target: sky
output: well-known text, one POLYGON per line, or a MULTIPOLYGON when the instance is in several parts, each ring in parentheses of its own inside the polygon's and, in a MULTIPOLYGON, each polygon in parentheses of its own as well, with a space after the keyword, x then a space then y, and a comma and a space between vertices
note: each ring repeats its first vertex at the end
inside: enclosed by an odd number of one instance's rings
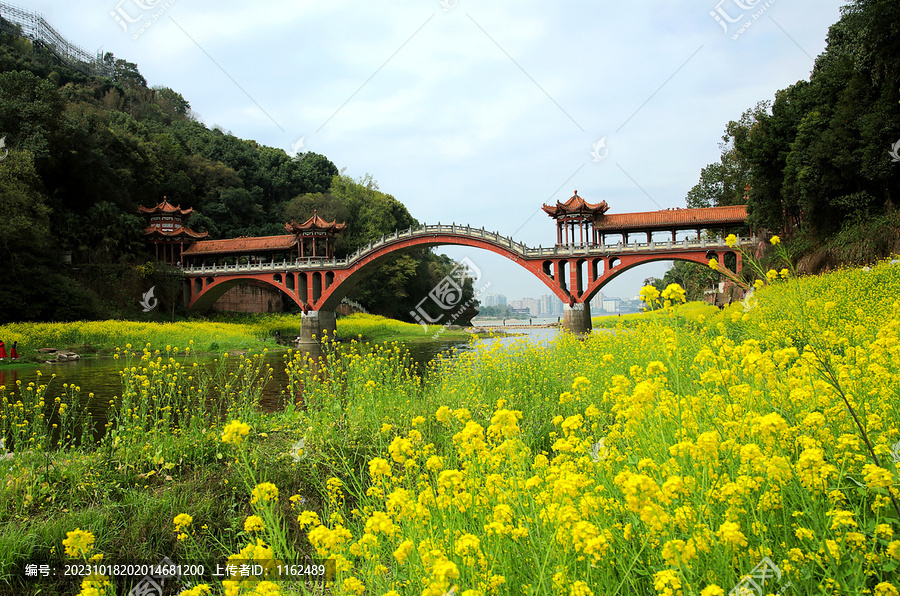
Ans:
MULTIPOLYGON (((809 76, 814 58, 824 50, 828 27, 840 18, 841 0, 566 1, 398 0, 391 1, 223 0, 20 0, 15 4, 39 12, 66 38, 90 52, 101 50, 137 64, 149 85, 170 87, 184 96, 201 122, 288 152, 311 151, 323 154, 354 179, 370 173, 382 190, 400 200, 420 223, 461 223, 500 232, 530 246, 555 244, 555 226, 539 207, 570 198, 575 190, 589 202, 608 201, 610 214, 680 207, 704 166, 718 159, 724 126, 760 101, 773 99, 775 92, 809 76)), ((439 249, 457 260, 467 256, 482 272, 482 283, 511 299, 550 293, 544 284, 510 260, 482 250, 450 247, 439 249)), ((602 290, 606 296, 634 297, 647 276, 661 277, 669 264, 657 263, 638 267, 614 279, 602 290)))

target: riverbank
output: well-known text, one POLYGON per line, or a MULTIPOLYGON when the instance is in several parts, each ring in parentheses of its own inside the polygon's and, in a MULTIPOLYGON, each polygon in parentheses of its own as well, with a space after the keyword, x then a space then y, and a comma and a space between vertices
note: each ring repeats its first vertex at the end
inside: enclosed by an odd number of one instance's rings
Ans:
MULTIPOLYGON (((596 333, 583 341, 565 334, 540 345, 498 343, 437 362, 420 375, 399 346, 346 342, 310 369, 303 353, 287 353, 283 409, 265 414, 258 408, 257 387, 267 370, 256 357, 224 357, 208 376, 165 352, 122 361, 123 401, 104 412, 97 444, 79 446, 76 420, 51 414, 73 412, 80 393, 70 386, 61 396, 23 387, 21 395, 0 394, 0 424, 11 456, 1 457, 0 524, 0 583, 17 595, 76 594, 81 584, 24 580, 24 564, 83 560, 102 552, 104 563, 135 563, 219 561, 237 553, 292 563, 329 558, 336 563, 329 594, 522 594, 591 594, 616 593, 725 595, 764 563, 769 591, 811 596, 839 577, 841 594, 897 594, 900 526, 892 497, 900 487, 894 460, 900 429, 896 397, 900 381, 900 268, 883 263, 869 269, 843 270, 819 277, 778 279, 757 292, 753 302, 709 314, 692 305, 657 311, 633 323, 634 333, 596 333)), ((208 575, 198 580, 221 593, 313 594, 322 589, 246 578, 227 585, 208 575)))
MULTIPOLYGON (((57 323, 15 323, 0 326, 0 338, 9 346, 18 340, 20 359, 16 366, 46 361, 54 356, 37 352, 44 347, 72 351, 84 357, 109 356, 129 344, 140 350, 149 344, 151 350, 165 351, 167 346, 178 346, 200 353, 215 353, 223 351, 272 350, 286 350, 290 339, 300 335, 301 315, 242 315, 217 315, 207 319, 191 319, 173 322, 145 322, 116 320, 57 323)), ((460 329, 446 329, 435 325, 429 326, 427 332, 419 325, 402 322, 375 315, 355 314, 337 318, 337 337, 375 342, 392 341, 430 341, 434 334, 440 333, 441 338, 449 340, 465 340, 471 335, 460 329)))
MULTIPOLYGON (((651 319, 654 316, 652 312, 644 312, 640 313, 633 313, 618 315, 613 314, 594 317, 591 320, 594 328, 614 328, 621 325, 626 326, 632 326, 651 319)), ((696 301, 679 306, 677 313, 678 316, 687 321, 701 321, 717 315, 720 311, 717 307, 701 301, 696 301)))

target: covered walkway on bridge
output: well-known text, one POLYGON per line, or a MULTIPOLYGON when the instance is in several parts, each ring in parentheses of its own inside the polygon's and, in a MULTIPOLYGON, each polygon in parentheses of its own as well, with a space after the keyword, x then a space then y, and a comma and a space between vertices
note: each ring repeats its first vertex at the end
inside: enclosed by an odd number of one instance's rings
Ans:
POLYGON ((271 263, 301 264, 316 260, 330 259, 334 258, 335 246, 335 234, 345 230, 347 224, 326 221, 315 213, 303 223, 290 222, 284 226, 289 233, 284 235, 257 237, 245 237, 217 240, 205 240, 194 242, 182 255, 186 267, 192 266, 231 265, 255 265, 271 263))
POLYGON ((613 214, 604 214, 595 218, 593 222, 594 242, 598 244, 606 244, 608 235, 620 235, 623 244, 628 244, 630 235, 645 235, 647 243, 652 242, 654 233, 663 232, 670 234, 672 243, 677 242, 677 232, 682 231, 695 232, 698 240, 702 238, 704 232, 708 231, 723 238, 730 233, 746 227, 747 213, 745 205, 687 209, 675 208, 657 211, 613 214))

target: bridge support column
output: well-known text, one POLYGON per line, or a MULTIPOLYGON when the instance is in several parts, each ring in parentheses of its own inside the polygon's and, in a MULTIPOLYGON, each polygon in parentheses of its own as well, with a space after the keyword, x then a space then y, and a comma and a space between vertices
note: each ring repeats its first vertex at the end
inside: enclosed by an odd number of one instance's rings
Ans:
POLYGON ((318 343, 324 338, 331 339, 335 337, 336 329, 336 319, 334 311, 318 310, 320 311, 311 311, 307 314, 301 314, 301 330, 299 343, 303 344, 318 343))
POLYGON ((577 303, 571 306, 564 304, 564 320, 563 324, 565 331, 578 335, 586 335, 591 333, 592 328, 590 308, 589 303, 577 303))

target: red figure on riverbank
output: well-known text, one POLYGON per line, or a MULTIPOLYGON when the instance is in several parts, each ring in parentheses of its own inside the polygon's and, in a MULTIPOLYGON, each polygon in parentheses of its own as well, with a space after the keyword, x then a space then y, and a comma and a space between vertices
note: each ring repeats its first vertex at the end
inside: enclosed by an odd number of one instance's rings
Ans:
POLYGON ((4 342, 0 339, 0 361, 6 360, 7 354, 4 342))
POLYGON ((14 343, 12 347, 10 352, 10 356, 11 360, 15 360, 18 359, 17 345, 17 341, 14 341, 14 343))

